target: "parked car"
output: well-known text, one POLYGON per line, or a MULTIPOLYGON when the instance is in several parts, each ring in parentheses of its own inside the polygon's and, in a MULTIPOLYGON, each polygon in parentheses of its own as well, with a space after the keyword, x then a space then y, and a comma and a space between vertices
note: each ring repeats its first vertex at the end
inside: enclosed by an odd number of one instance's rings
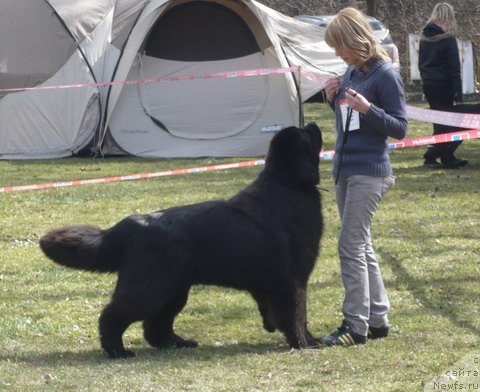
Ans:
MULTIPOLYGON (((388 28, 380 21, 370 16, 366 16, 367 20, 372 28, 374 34, 391 59, 394 67, 399 70, 400 69, 400 65, 398 48, 392 39, 388 28)), ((333 15, 300 15, 293 18, 316 25, 317 26, 325 28, 330 20, 335 16, 333 15)))

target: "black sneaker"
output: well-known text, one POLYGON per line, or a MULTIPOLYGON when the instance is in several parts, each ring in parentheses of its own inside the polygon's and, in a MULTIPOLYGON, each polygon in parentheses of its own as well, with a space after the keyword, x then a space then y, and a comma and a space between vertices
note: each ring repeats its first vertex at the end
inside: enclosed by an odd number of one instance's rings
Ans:
POLYGON ((440 156, 436 150, 435 150, 431 145, 423 155, 424 161, 423 165, 424 167, 435 168, 441 167, 441 163, 439 163, 436 158, 440 158, 440 156))
POLYGON ((342 321, 342 325, 336 331, 322 339, 324 346, 335 346, 337 345, 342 346, 351 346, 359 344, 365 344, 367 339, 366 337, 354 332, 350 325, 342 321))
POLYGON ((367 339, 373 340, 387 337, 389 333, 389 327, 390 326, 387 325, 380 327, 369 327, 368 332, 367 339))
POLYGON ((428 158, 424 160, 423 166, 426 167, 433 168, 437 168, 441 167, 441 165, 436 159, 428 158))
POLYGON ((449 169, 454 169, 465 166, 466 165, 469 163, 468 161, 464 159, 460 159, 456 157, 452 157, 454 158, 445 159, 441 159, 443 167, 449 169))

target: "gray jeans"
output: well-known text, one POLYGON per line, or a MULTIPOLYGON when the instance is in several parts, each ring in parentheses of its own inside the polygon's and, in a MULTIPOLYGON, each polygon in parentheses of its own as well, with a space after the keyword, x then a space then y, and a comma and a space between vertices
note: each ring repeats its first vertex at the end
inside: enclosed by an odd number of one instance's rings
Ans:
POLYGON ((339 237, 338 248, 343 283, 345 290, 345 297, 342 309, 345 320, 353 329, 356 333, 366 336, 368 331, 368 326, 379 327, 386 325, 388 321, 387 315, 390 305, 380 270, 372 244, 370 230, 373 217, 379 204, 383 197, 395 184, 394 176, 382 177, 376 177, 357 175, 347 177, 340 178, 336 188, 336 198, 341 220, 341 228, 339 237))

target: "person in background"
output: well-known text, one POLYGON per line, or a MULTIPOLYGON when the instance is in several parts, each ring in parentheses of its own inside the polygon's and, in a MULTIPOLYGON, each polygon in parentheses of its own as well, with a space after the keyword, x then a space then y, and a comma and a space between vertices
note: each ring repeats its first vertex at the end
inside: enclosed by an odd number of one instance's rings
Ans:
POLYGON ((389 334, 388 313, 390 305, 378 262, 372 246, 371 226, 374 215, 381 200, 395 184, 389 157, 388 137, 403 139, 407 132, 406 103, 403 82, 398 71, 394 69, 388 56, 374 37, 372 30, 363 13, 354 8, 349 7, 340 11, 327 26, 325 36, 326 43, 349 65, 343 76, 331 78, 326 81, 325 92, 328 101, 335 112, 337 136, 333 161, 333 176, 337 179, 335 189, 341 224, 338 245, 342 279, 345 293, 342 309, 343 321, 337 330, 322 339, 325 346, 342 345, 346 346, 366 343, 367 335, 372 339, 385 337, 389 334))
MULTIPOLYGON (((425 97, 431 109, 442 111, 451 111, 455 103, 462 103, 462 88, 461 69, 457 41, 454 34, 457 28, 457 24, 453 7, 447 3, 436 3, 431 16, 424 28, 421 37, 419 48, 419 60, 418 64, 425 97)), ((468 164, 467 160, 456 158, 454 153, 462 141, 455 141, 446 143, 436 144, 428 148, 424 155, 424 166, 433 167, 457 168, 468 164), (437 161, 439 157, 441 164, 437 161)), ((444 125, 433 124, 434 135, 456 131, 456 129, 444 125)))

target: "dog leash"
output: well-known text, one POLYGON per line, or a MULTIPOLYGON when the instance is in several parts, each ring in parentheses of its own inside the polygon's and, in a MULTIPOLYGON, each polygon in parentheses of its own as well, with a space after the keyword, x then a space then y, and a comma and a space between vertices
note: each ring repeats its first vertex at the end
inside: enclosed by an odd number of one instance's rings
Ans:
POLYGON ((343 159, 344 148, 347 142, 349 131, 350 125, 353 109, 350 107, 348 107, 347 112, 346 125, 345 123, 344 136, 342 142, 341 148, 339 152, 339 160, 336 178, 335 179, 335 185, 337 185, 339 179, 340 171, 343 159))

